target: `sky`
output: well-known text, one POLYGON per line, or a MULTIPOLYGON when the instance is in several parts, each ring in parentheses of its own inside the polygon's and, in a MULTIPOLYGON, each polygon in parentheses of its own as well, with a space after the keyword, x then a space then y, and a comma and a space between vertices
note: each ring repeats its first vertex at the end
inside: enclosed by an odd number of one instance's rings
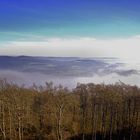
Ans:
POLYGON ((126 58, 135 60, 140 61, 139 53, 140 51, 140 0, 6 0, 2 1, 2 0, 0 2, 0 55, 21 55, 44 56, 67 56, 90 57, 113 57, 126 58))

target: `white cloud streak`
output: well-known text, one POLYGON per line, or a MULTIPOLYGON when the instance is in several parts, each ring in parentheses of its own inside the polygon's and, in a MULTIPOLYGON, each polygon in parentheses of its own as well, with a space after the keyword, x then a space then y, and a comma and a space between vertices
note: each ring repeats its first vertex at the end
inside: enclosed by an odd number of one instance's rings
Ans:
POLYGON ((0 55, 22 55, 41 56, 67 56, 86 57, 111 57, 126 58, 132 60, 140 61, 140 36, 135 36, 137 37, 133 37, 125 39, 112 39, 104 40, 87 37, 77 38, 54 38, 44 39, 40 41, 14 41, 8 42, 4 44, 1 44, 0 49, 0 55))

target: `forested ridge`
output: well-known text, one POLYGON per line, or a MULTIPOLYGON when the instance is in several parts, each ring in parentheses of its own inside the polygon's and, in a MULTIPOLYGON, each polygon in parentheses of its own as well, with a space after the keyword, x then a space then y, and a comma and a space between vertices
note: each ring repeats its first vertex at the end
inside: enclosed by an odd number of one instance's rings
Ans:
POLYGON ((140 88, 133 86, 127 85, 123 83, 117 83, 113 85, 95 84, 91 83, 87 84, 78 84, 76 88, 72 90, 68 90, 67 88, 60 86, 56 87, 51 83, 46 83, 45 87, 33 85, 31 88, 22 87, 18 87, 17 85, 8 83, 4 80, 0 80, 0 139, 3 140, 140 140, 140 88))

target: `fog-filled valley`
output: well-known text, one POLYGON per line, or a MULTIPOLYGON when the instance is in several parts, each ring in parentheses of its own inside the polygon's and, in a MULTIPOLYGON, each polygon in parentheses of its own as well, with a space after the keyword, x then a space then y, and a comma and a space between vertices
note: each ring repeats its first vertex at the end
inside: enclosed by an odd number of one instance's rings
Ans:
POLYGON ((98 83, 103 83, 108 84, 115 83, 120 81, 125 83, 127 84, 140 86, 140 63, 132 61, 131 62, 126 59, 125 60, 121 59, 113 58, 90 58, 68 57, 38 57, 20 56, 16 57, 6 56, 0 56, 0 79, 5 79, 9 82, 11 82, 15 83, 19 85, 24 85, 28 87, 32 86, 33 82, 34 83, 38 85, 44 85, 45 82, 49 82, 51 81, 56 85, 62 84, 63 86, 67 86, 68 88, 72 88, 76 87, 77 83, 87 83, 91 82, 98 83))

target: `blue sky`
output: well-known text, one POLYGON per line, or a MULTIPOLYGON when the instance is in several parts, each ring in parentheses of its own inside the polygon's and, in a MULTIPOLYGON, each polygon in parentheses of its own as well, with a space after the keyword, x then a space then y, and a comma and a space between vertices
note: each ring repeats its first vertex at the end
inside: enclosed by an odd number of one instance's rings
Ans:
MULTIPOLYGON (((122 39, 129 38, 140 35, 140 0, 1 0, 0 3, 0 47, 2 48, 11 46, 12 43, 19 42, 23 43, 24 42, 37 42, 35 41, 41 42, 49 38, 68 38, 72 39, 79 38, 94 38, 102 40, 107 39, 122 39), (8 44, 5 43, 10 43, 10 45, 8 44)), ((26 50, 26 44, 25 47, 26 50)), ((16 49, 15 52, 16 55, 16 49)))
POLYGON ((50 37, 55 36, 65 36, 69 37, 78 36, 91 36, 100 38, 125 37, 136 35, 140 33, 140 0, 19 0, 5 0, 0 2, 0 24, 1 40, 6 40, 15 39, 24 35, 28 34, 41 35, 50 37), (18 35, 23 33, 23 35, 18 35))

